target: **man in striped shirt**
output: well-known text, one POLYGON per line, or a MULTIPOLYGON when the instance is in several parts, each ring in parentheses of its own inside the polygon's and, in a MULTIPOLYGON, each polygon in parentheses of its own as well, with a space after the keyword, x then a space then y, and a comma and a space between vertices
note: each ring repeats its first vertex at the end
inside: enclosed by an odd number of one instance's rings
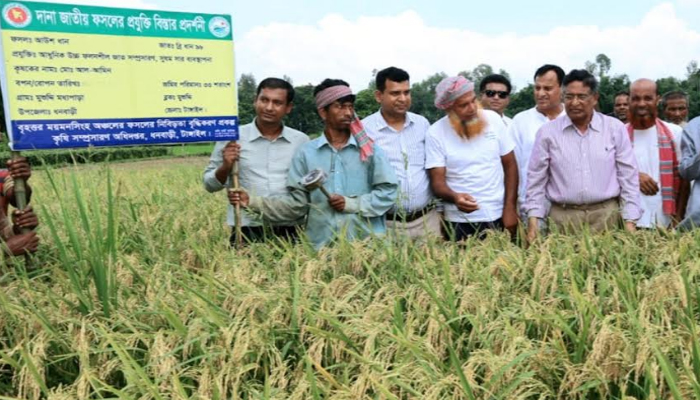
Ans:
POLYGON ((584 70, 573 70, 564 79, 564 99, 566 114, 544 125, 538 132, 528 168, 528 183, 525 207, 528 213, 528 241, 534 240, 538 233, 538 221, 549 216, 550 228, 568 232, 576 232, 587 226, 594 233, 619 225, 620 211, 627 231, 635 231, 637 220, 641 217, 639 176, 633 149, 624 125, 618 120, 594 111, 598 98, 598 84, 594 76, 584 70), (551 208, 547 216, 547 200, 551 202, 551 208))
POLYGON ((377 72, 375 97, 380 106, 380 110, 364 119, 363 124, 368 134, 384 151, 399 180, 399 191, 397 204, 387 214, 387 230, 413 238, 421 238, 431 234, 439 235, 441 219, 435 208, 427 170, 425 168, 425 144, 426 134, 430 125, 426 118, 408 111, 411 105, 411 97, 409 73, 393 66, 377 72))

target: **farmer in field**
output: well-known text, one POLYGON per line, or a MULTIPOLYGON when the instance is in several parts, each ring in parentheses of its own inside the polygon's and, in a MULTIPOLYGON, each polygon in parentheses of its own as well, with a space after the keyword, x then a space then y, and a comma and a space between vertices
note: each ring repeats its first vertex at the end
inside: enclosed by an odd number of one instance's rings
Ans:
POLYGON ((561 98, 561 87, 565 72, 559 66, 547 64, 537 69, 534 75, 534 96, 537 106, 516 114, 508 128, 508 134, 516 144, 515 155, 518 163, 519 177, 518 200, 519 214, 522 221, 527 224, 527 213, 524 207, 527 187, 527 170, 537 132, 544 124, 565 114, 561 98))
MULTIPOLYGON (((700 179, 700 117, 696 117, 688 123, 683 132, 681 147, 682 155, 680 162, 679 171, 681 177, 688 181, 700 179)), ((678 230, 685 230, 694 229, 700 226, 700 186, 696 181, 692 188, 692 192, 687 209, 686 217, 678 226, 678 230)))
POLYGON ((473 235, 483 236, 486 230, 508 230, 513 234, 518 225, 517 204, 518 170, 514 152, 515 144, 507 134, 506 127, 500 116, 491 110, 480 110, 473 83, 461 76, 444 78, 436 88, 435 106, 447 114, 431 126, 428 133, 426 167, 429 171, 432 189, 436 195, 445 201, 445 215, 448 239, 459 241, 473 235))
POLYGON ((637 222, 637 227, 650 229, 674 227, 683 219, 690 190, 689 182, 682 179, 678 171, 678 164, 681 157, 681 143, 682 128, 677 125, 664 122, 658 118, 658 108, 659 99, 656 82, 648 79, 639 79, 631 84, 629 109, 630 121, 626 126, 632 142, 639 171, 639 182, 641 193, 642 216, 637 222))
POLYGON ((361 239, 376 234, 386 233, 385 215, 395 204, 398 186, 394 171, 382 149, 368 137, 354 111, 355 96, 347 83, 341 80, 326 79, 314 89, 315 101, 318 112, 324 122, 324 134, 312 141, 301 146, 293 158, 287 181, 288 194, 262 197, 247 190, 229 192, 230 202, 260 213, 270 221, 296 220, 308 214, 306 234, 316 249, 328 244, 341 236, 349 240, 361 239), (311 171, 321 169, 329 175, 324 185, 329 195, 328 199, 321 190, 311 190, 302 185, 302 178, 311 171))
POLYGON ((361 121, 367 133, 384 151, 397 176, 399 184, 398 202, 386 215, 388 230, 416 239, 431 235, 440 235, 441 218, 436 208, 425 163, 425 139, 430 124, 426 118, 408 111, 411 106, 411 93, 409 75, 406 71, 391 66, 377 73, 375 97, 380 106, 380 110, 361 121))
MULTIPOLYGON (((31 169, 26 158, 19 157, 7 161, 8 168, 0 170, 0 223, 0 235, 3 241, 3 252, 7 255, 18 256, 30 253, 36 252, 39 242, 39 238, 33 230, 38 226, 38 220, 30 205, 22 211, 14 210, 9 218, 9 205, 16 206, 14 186, 14 179, 23 179, 27 181, 31 175, 31 169), (22 229, 32 229, 27 233, 22 233, 22 229)), ((31 196, 31 187, 26 183, 27 203, 31 196)))
POLYGON ((503 121, 507 127, 512 123, 512 119, 504 114, 505 110, 508 106, 510 101, 510 94, 512 90, 511 82, 504 76, 500 74, 492 74, 483 78, 479 84, 479 92, 481 96, 480 101, 484 109, 496 112, 503 120, 503 121))
POLYGON ((684 128, 687 124, 689 111, 689 95, 682 91, 672 91, 664 94, 661 101, 661 108, 666 121, 680 126, 684 128))
POLYGON ((563 79, 566 114, 546 124, 539 130, 529 164, 527 193, 525 207, 529 217, 528 232, 529 242, 538 236, 538 220, 549 217, 550 227, 570 233, 579 232, 586 226, 594 233, 618 226, 622 215, 627 230, 634 231, 642 212, 640 205, 639 176, 632 146, 624 125, 618 120, 595 111, 598 98, 598 81, 586 70, 573 70, 563 79), (546 206, 551 201, 551 210, 546 206))
MULTIPOLYGON (((285 126, 282 121, 292 110, 295 92, 290 83, 279 78, 268 78, 259 83, 254 104, 256 116, 253 122, 240 127, 240 142, 217 142, 212 153, 209 163, 204 172, 203 180, 205 189, 210 192, 215 192, 231 186, 230 174, 235 160, 240 159, 239 169, 240 184, 252 194, 263 196, 281 195, 287 192, 286 181, 292 158, 297 149, 310 140, 306 134, 285 126)), ((250 242, 260 242, 274 237, 296 239, 299 228, 304 224, 304 215, 276 221, 267 221, 252 213, 242 212, 242 232, 245 239, 250 242)), ((229 205, 227 215, 228 226, 234 227, 235 211, 233 206, 229 205)), ((233 228, 230 240, 232 247, 235 240, 235 233, 233 228)))

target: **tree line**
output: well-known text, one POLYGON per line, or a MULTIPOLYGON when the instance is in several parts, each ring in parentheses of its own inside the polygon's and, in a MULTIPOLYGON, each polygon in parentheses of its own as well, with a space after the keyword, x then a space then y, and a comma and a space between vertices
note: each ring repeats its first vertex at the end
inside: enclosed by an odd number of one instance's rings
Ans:
MULTIPOLYGON (((612 113, 615 94, 629 89, 630 79, 627 74, 609 75, 612 63, 605 54, 600 54, 592 61, 588 61, 582 66, 599 79, 599 110, 606 114, 612 113)), ((296 96, 293 110, 284 122, 289 126, 310 134, 317 134, 322 131, 323 125, 316 112, 312 84, 295 86, 296 96)), ((690 96, 689 117, 700 116, 700 67, 694 59, 686 66, 686 78, 681 80, 674 77, 656 79, 659 93, 662 94, 672 90, 682 90, 690 96)), ((441 71, 432 75, 421 81, 412 83, 412 112, 425 116, 432 124, 444 114, 433 106, 436 85, 448 75, 441 71)), ((238 82, 239 114, 240 124, 250 123, 254 117, 253 103, 256 95, 257 82, 254 74, 243 74, 238 82)), ((379 107, 374 98, 375 85, 374 76, 378 70, 374 69, 367 87, 357 92, 355 107, 357 114, 363 118, 377 111, 379 107)), ((519 89, 514 86, 509 106, 505 112, 511 117, 520 112, 535 106, 532 83, 519 89)), ((498 73, 510 78, 508 72, 502 69, 496 71, 489 64, 481 64, 470 71, 463 71, 458 73, 474 82, 477 88, 480 81, 487 75, 498 73)), ((293 83, 291 78, 284 76, 283 78, 293 83)))

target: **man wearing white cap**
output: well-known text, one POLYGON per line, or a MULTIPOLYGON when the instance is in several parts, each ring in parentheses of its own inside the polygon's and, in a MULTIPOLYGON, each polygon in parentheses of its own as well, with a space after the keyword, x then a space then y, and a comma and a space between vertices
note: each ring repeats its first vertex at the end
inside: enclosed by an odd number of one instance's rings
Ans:
POLYGON ((433 193, 445 201, 445 217, 449 238, 458 241, 473 235, 483 237, 484 231, 506 229, 514 235, 518 222, 517 208, 518 168, 514 153, 515 144, 507 134, 506 127, 499 115, 492 111, 479 109, 473 83, 461 76, 444 78, 436 88, 435 106, 447 114, 429 128, 426 148, 426 167, 429 171, 433 193))

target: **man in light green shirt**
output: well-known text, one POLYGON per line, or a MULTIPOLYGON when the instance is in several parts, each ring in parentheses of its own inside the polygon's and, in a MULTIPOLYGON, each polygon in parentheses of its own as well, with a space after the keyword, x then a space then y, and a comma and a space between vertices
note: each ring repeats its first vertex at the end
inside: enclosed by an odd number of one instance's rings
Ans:
MULTIPOLYGON (((238 143, 232 142, 217 142, 211 156, 210 161, 204 172, 203 181, 205 189, 210 192, 214 192, 231 187, 230 175, 234 160, 239 159, 239 168, 240 184, 253 194, 263 196, 269 196, 287 193, 286 184, 287 176, 293 155, 300 146, 309 141, 308 135, 283 125, 282 119, 291 112, 295 89, 287 82, 276 78, 267 78, 259 84, 254 105, 256 117, 252 123, 240 127, 238 143)), ((271 237, 296 238, 298 229, 304 222, 304 216, 298 216, 269 223, 254 213, 242 212, 241 218, 243 235, 248 241, 259 242, 271 237)), ((233 206, 229 205, 227 215, 228 226, 234 227, 235 211, 233 206)), ((231 244, 233 245, 235 237, 232 231, 231 244)))
POLYGON ((355 97, 345 81, 326 79, 314 91, 318 111, 325 124, 324 135, 301 146, 293 158, 287 181, 289 193, 281 196, 261 196, 243 191, 228 193, 231 204, 237 204, 262 213, 267 220, 278 221, 299 218, 308 213, 306 234, 316 249, 328 244, 338 237, 343 237, 349 240, 360 239, 376 234, 386 233, 385 214, 395 203, 398 185, 394 170, 383 151, 368 138, 354 112, 355 97), (332 193, 328 199, 320 190, 309 191, 300 182, 305 175, 315 169, 321 169, 329 175, 324 185, 328 192, 332 193))

